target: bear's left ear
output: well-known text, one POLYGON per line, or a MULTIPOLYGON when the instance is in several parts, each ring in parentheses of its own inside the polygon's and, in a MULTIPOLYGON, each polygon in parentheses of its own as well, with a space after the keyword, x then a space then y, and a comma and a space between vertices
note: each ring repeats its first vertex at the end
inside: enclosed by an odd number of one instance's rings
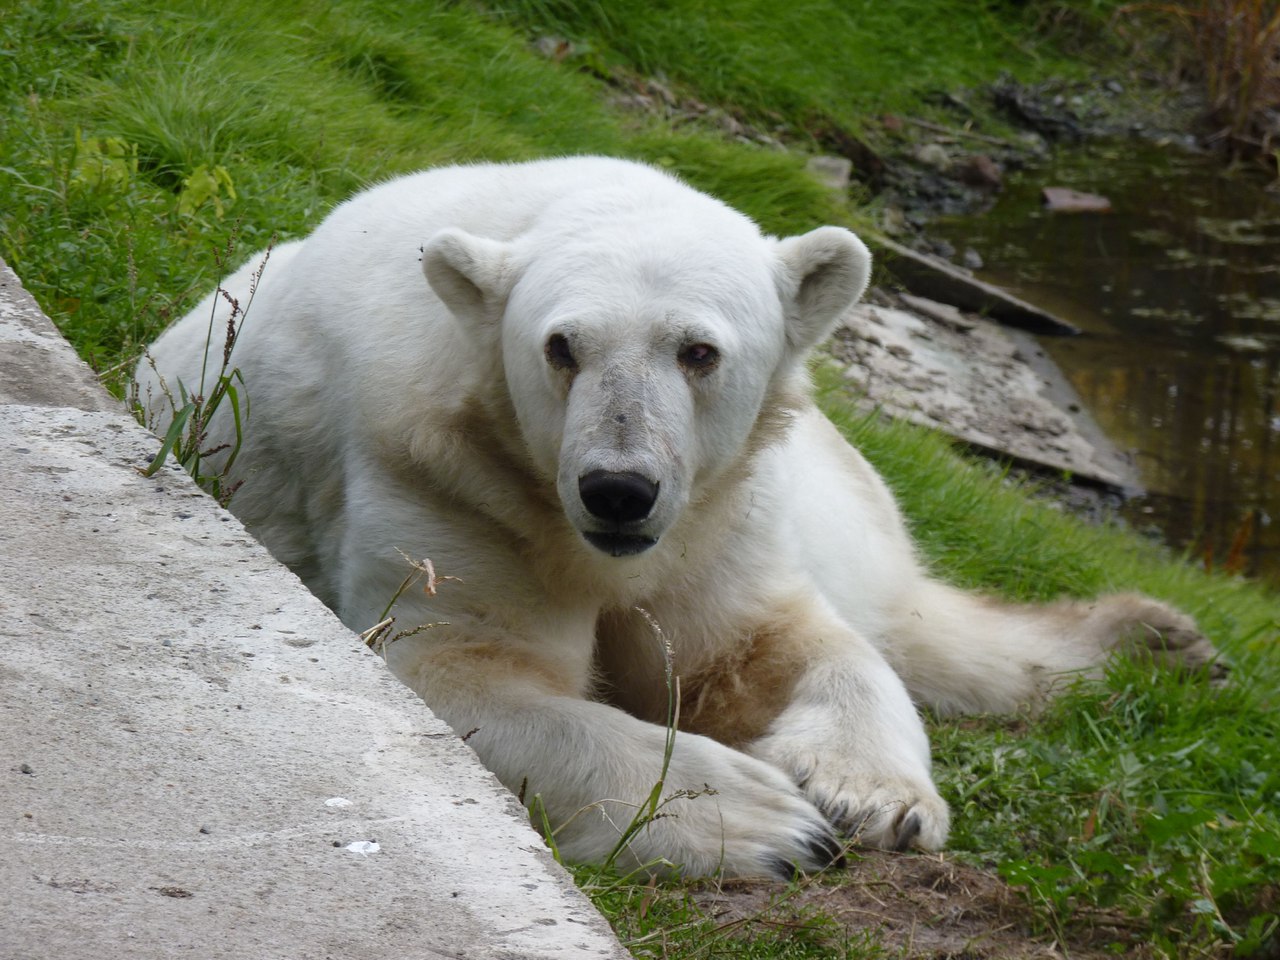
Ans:
POLYGON ((871 272, 871 254, 861 240, 850 231, 836 227, 821 227, 803 235, 778 241, 777 249, 779 270, 778 285, 786 316, 788 344, 794 352, 802 352, 817 344, 829 333, 836 321, 853 305, 866 289, 871 272))
POLYGON ((505 243, 473 235, 461 230, 452 228, 439 231, 424 245, 422 260, 423 271, 432 289, 454 316, 465 325, 487 325, 498 321, 513 284, 513 272, 510 268, 510 247, 505 243))

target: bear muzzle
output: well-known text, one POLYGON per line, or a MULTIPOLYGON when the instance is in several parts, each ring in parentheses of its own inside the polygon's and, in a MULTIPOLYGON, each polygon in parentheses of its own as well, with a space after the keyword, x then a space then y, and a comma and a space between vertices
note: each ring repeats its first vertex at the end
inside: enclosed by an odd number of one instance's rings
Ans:
POLYGON ((659 484, 638 473, 596 470, 579 477, 579 498, 591 517, 600 522, 604 529, 583 531, 583 536, 592 546, 615 557, 639 554, 656 544, 658 538, 642 534, 636 529, 650 514, 658 498, 659 484))

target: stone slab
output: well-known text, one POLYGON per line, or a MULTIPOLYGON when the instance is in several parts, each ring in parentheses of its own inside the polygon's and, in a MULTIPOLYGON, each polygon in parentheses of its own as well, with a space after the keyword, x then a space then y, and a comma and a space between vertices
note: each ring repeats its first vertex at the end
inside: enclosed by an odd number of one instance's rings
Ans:
POLYGON ((945 261, 912 250, 882 236, 873 237, 874 245, 885 254, 884 265, 913 294, 988 316, 1001 323, 1037 334, 1060 335, 1075 335, 1081 332, 1078 327, 993 285, 977 279, 945 261))
POLYGON ((503 958, 626 958, 608 926, 552 858, 516 800, 478 762, 466 745, 390 675, 371 652, 175 465, 148 479, 139 474, 157 443, 99 388, 62 341, 37 322, 27 327, 11 273, 0 274, 0 356, 24 352, 24 367, 0 366, 0 847, 0 958, 6 960, 132 958, 503 958))
POLYGON ((1001 326, 981 316, 918 297, 874 291, 871 299, 852 308, 830 343, 831 352, 845 367, 845 378, 855 385, 862 405, 941 430, 973 446, 1037 469, 1065 473, 1125 494, 1135 494, 1141 487, 1134 464, 1098 429, 1065 378, 1030 334, 1001 326))

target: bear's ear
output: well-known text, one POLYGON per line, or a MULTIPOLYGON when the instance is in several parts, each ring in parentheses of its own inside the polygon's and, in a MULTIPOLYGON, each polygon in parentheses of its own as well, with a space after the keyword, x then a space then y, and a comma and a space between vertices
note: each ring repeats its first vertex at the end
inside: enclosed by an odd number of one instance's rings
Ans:
POLYGON ((788 344, 795 352, 802 352, 817 344, 830 332, 835 322, 853 305, 866 289, 871 272, 871 254, 859 238, 849 231, 838 227, 821 227, 803 235, 780 240, 777 247, 779 270, 778 286, 786 315, 788 344))
POLYGON ((432 289, 450 311, 463 323, 483 325, 496 322, 500 317, 513 280, 510 268, 510 249, 507 244, 473 235, 457 229, 445 229, 435 234, 423 248, 422 264, 424 273, 432 289))

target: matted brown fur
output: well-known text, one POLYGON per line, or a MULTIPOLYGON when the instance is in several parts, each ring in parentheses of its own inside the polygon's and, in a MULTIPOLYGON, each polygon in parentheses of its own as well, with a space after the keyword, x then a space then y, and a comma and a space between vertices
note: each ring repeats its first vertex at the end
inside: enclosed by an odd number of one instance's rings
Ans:
POLYGON ((679 522, 650 553, 638 559, 642 576, 616 577, 607 557, 594 558, 566 517, 554 481, 538 472, 527 451, 504 380, 478 389, 447 411, 434 411, 411 425, 408 437, 386 437, 379 449, 381 463, 400 481, 434 499, 448 499, 484 514, 514 536, 510 546, 518 550, 550 594, 597 594, 604 605, 642 602, 642 593, 666 580, 662 554, 669 554, 676 542, 697 542, 705 529, 713 539, 715 526, 732 521, 721 509, 732 491, 750 480, 752 465, 763 450, 783 440, 796 412, 806 405, 805 381, 786 380, 772 384, 741 453, 731 466, 697 490, 679 522), (449 468, 458 464, 468 464, 468 471, 449 468))
MULTIPOLYGON (((510 499, 505 503, 485 503, 486 511, 518 530, 533 524, 563 528, 567 526, 554 484, 541 476, 529 456, 520 433, 515 411, 505 391, 495 391, 491 396, 471 396, 464 399, 447 418, 434 424, 439 431, 430 445, 428 467, 437 469, 440 462, 438 444, 446 443, 466 450, 460 460, 481 463, 483 476, 496 479, 510 499)), ((474 485, 457 491, 464 496, 474 492, 474 485)), ((424 459, 419 453, 414 459, 424 459)))
MULTIPOLYGON (((475 509, 502 525, 549 592, 599 593, 603 604, 643 602, 643 596, 620 597, 605 557, 595 562, 566 518, 553 481, 543 477, 529 458, 505 384, 499 382, 448 410, 435 412, 416 424, 406 450, 386 450, 384 462, 404 484, 426 485, 426 495, 456 500, 459 509, 475 509), (462 462, 481 467, 467 484, 440 465, 462 462)), ((796 631, 807 619, 802 605, 783 601, 768 614, 741 625, 741 639, 719 645, 725 656, 682 679, 684 703, 681 727, 738 747, 759 737, 786 706, 807 659, 796 631)), ((808 403, 803 378, 786 378, 772 385, 742 451, 731 467, 700 488, 678 524, 648 559, 660 561, 641 578, 650 588, 669 589, 658 549, 670 551, 678 540, 690 544, 690 563, 702 547, 715 545, 717 527, 733 522, 734 491, 750 481, 753 465, 763 451, 784 439, 796 413, 808 403)), ((582 696, 551 665, 514 645, 485 641, 459 643, 451 640, 432 651, 433 672, 471 671, 479 684, 503 680, 514 671, 526 669, 556 695, 582 696)), ((640 682, 657 682, 652 674, 640 682)))
POLYGON ((804 633, 810 621, 802 602, 784 601, 746 630, 742 638, 713 663, 681 679, 682 703, 680 727, 688 731, 705 735, 729 746, 741 747, 763 736, 773 721, 789 705, 796 684, 812 657, 816 638, 804 633))

